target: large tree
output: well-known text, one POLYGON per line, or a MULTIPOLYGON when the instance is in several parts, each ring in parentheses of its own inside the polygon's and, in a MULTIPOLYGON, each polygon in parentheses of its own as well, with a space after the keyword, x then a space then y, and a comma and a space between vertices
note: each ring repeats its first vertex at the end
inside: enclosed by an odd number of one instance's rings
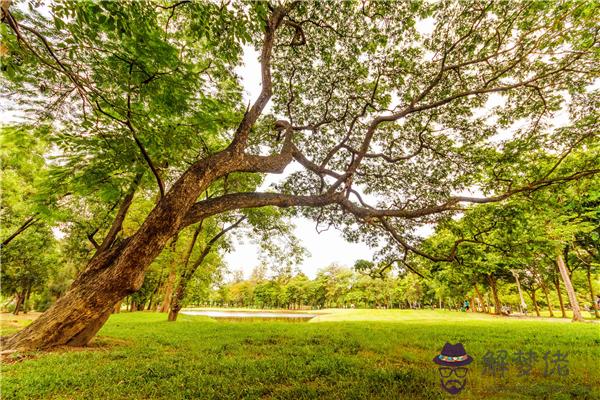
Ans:
POLYGON ((80 171, 98 164, 108 173, 118 171, 132 176, 143 167, 156 182, 156 204, 135 233, 120 241, 110 241, 98 251, 64 296, 30 326, 6 340, 6 348, 21 349, 87 344, 107 319, 114 304, 141 287, 148 265, 180 230, 210 216, 237 209, 267 206, 300 207, 319 223, 346 229, 348 237, 376 244, 380 235, 392 235, 395 246, 386 246, 388 254, 416 250, 410 229, 457 211, 466 203, 499 202, 511 196, 598 173, 597 159, 582 160, 576 173, 561 175, 559 165, 575 149, 595 139, 598 90, 591 87, 598 72, 598 4, 587 2, 439 2, 267 2, 218 4, 214 2, 63 2, 49 4, 49 17, 2 1, 3 67, 6 83, 4 91, 44 116, 52 116, 62 150, 75 156, 80 171), (207 188, 226 184, 229 174, 279 174, 295 160, 302 167, 271 192, 221 192, 206 200, 199 197, 207 188), (253 44, 260 52, 260 94, 247 106, 243 104, 234 68, 241 63, 242 44, 253 44), (552 117, 559 111, 570 116, 567 127, 557 127, 552 117), (538 157, 548 157, 551 167, 537 170, 529 164, 538 157), (484 193, 481 197, 460 195, 473 187, 484 193), (273 114, 264 113, 271 101, 273 114))

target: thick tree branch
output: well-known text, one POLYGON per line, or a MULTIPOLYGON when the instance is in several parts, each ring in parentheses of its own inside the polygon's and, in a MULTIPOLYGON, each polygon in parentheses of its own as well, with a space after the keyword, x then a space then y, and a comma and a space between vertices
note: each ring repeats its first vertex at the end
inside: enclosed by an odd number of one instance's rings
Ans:
POLYGON ((337 203, 343 194, 339 193, 326 193, 322 195, 308 196, 299 196, 277 193, 265 193, 250 192, 246 193, 239 193, 229 194, 195 203, 186 215, 182 223, 182 227, 192 224, 207 217, 228 211, 247 208, 258 208, 268 206, 274 206, 284 208, 296 206, 307 207, 320 207, 337 203))
POLYGON ((274 9, 266 22, 263 44, 260 61, 261 63, 261 74, 262 88, 258 97, 254 103, 244 115, 235 133, 235 136, 229 148, 236 153, 242 153, 246 146, 249 134, 252 127, 259 117, 272 96, 271 63, 272 52, 275 39, 275 32, 280 25, 288 10, 281 7, 274 9))

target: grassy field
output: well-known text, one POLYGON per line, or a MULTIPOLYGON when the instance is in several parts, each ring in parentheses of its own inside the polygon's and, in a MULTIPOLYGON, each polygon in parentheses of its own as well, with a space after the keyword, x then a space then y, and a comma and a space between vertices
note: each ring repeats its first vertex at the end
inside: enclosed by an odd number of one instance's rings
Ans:
MULTIPOLYGON (((21 361, 2 363, 2 399, 234 399, 238 398, 295 399, 426 399, 449 398, 474 399, 596 399, 600 398, 600 375, 598 367, 600 356, 600 324, 579 324, 501 318, 478 314, 436 311, 364 310, 340 310, 322 314, 309 323, 267 322, 228 322, 182 315, 176 323, 165 322, 166 315, 151 313, 123 313, 112 316, 90 348, 29 355, 21 361), (431 361, 446 342, 462 342, 475 361, 471 364, 466 389, 456 396, 446 395, 439 387, 437 366, 431 361), (483 358, 488 350, 494 352, 505 350, 509 352, 534 350, 539 356, 530 376, 518 377, 516 366, 510 364, 504 377, 485 375, 483 358), (546 351, 568 353, 569 374, 544 376, 543 355, 546 351)), ((17 328, 5 325, 4 334, 17 328)))

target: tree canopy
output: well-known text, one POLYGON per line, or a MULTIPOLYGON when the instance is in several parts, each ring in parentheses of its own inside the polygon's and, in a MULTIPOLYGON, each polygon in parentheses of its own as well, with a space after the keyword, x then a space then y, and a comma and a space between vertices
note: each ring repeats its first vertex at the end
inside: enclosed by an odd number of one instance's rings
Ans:
POLYGON ((100 327, 113 304, 141 287, 146 269, 178 232, 205 219, 237 210, 272 206, 293 209, 322 225, 340 228, 349 240, 362 240, 378 250, 377 260, 411 267, 410 253, 436 261, 454 261, 456 252, 438 258, 420 249, 415 227, 449 220, 472 204, 498 203, 514 197, 600 173, 598 150, 598 4, 593 2, 502 1, 442 2, 258 2, 158 1, 90 2, 54 1, 39 10, 34 3, 2 2, 2 93, 39 127, 39 135, 56 149, 60 159, 52 173, 56 195, 71 194, 97 206, 91 213, 96 219, 102 209, 115 220, 98 228, 106 236, 67 296, 13 341, 38 346, 45 328, 65 343, 85 342, 100 327), (235 74, 247 46, 252 46, 260 53, 260 93, 248 104, 243 103, 241 78, 235 74), (123 223, 136 193, 153 204, 132 231, 123 236, 123 223), (300 168, 269 189, 258 191, 265 174, 281 174, 292 162, 300 168), (82 322, 92 304, 98 320, 82 322), (57 322, 57 315, 72 322, 69 326, 57 322))

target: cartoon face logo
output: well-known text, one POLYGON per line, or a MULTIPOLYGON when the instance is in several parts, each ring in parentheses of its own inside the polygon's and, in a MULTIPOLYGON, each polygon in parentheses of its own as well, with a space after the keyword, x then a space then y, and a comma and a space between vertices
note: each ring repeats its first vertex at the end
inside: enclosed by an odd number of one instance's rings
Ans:
POLYGON ((438 370, 439 370, 441 386, 444 390, 453 395, 457 394, 464 389, 467 379, 468 368, 464 367, 473 361, 472 357, 467 354, 461 342, 454 345, 446 343, 443 348, 440 355, 436 356, 432 361, 439 365, 438 370))

